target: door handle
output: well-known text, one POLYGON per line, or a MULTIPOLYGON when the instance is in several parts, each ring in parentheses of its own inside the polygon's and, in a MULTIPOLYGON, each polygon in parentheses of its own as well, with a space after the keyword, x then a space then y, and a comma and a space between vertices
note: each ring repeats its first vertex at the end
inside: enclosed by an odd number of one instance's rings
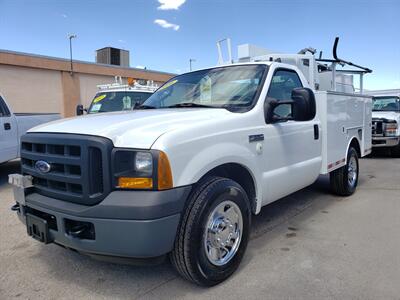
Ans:
POLYGON ((317 140, 319 139, 319 128, 318 124, 314 124, 314 139, 317 140))
POLYGON ((9 123, 4 123, 4 129, 7 130, 11 130, 11 124, 9 123))

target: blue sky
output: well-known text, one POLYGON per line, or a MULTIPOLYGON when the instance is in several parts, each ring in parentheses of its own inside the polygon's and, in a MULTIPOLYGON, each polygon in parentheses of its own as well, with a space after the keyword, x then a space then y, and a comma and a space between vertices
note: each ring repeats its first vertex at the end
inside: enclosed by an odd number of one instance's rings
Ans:
POLYGON ((94 1, 86 0, 33 0, 29 1, 11 0, 0 0, 0 49, 11 50, 67 58, 69 54, 67 33, 75 33, 79 37, 73 41, 74 58, 81 60, 94 61, 96 49, 111 46, 130 50, 131 67, 143 66, 152 69, 176 73, 188 71, 190 58, 197 59, 193 64, 196 69, 215 65, 217 61, 216 41, 225 37, 231 37, 234 53, 238 44, 249 43, 287 53, 292 53, 308 46, 323 50, 324 56, 331 56, 331 49, 335 36, 340 36, 339 56, 359 64, 367 66, 374 70, 374 74, 366 76, 365 87, 370 89, 389 88, 400 88, 400 0, 201 0, 100 0, 94 1))

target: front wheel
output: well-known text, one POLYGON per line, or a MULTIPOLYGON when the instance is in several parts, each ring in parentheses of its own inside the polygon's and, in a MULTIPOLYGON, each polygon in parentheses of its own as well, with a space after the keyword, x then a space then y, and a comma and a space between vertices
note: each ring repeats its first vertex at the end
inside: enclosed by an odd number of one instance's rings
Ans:
POLYGON ((350 147, 348 152, 346 165, 340 168, 335 170, 330 173, 330 182, 332 191, 336 194, 342 196, 347 196, 352 195, 355 191, 358 184, 359 168, 359 164, 357 152, 353 147, 350 147))
POLYGON ((242 259, 248 243, 251 218, 251 211, 248 198, 242 187, 237 183, 229 179, 218 177, 208 177, 197 186, 190 198, 178 230, 174 248, 170 256, 171 261, 178 272, 185 278, 197 284, 207 286, 213 286, 227 279, 238 267, 242 259))

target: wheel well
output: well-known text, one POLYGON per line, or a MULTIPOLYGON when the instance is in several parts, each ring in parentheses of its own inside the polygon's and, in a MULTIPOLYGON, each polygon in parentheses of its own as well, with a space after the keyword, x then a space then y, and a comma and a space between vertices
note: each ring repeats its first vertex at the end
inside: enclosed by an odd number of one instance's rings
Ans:
POLYGON ((361 151, 359 143, 357 139, 355 138, 353 138, 351 142, 349 147, 351 147, 355 148, 355 149, 357 152, 358 157, 361 157, 361 151))
POLYGON ((219 166, 211 170, 202 177, 209 176, 218 176, 231 179, 239 184, 244 190, 249 198, 252 210, 254 212, 256 208, 256 190, 254 180, 250 172, 243 166, 239 164, 235 163, 228 163, 219 166))

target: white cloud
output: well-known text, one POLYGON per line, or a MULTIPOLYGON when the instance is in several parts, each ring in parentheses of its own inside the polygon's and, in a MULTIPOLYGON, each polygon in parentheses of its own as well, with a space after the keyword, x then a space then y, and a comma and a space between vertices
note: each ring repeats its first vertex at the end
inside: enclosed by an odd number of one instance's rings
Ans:
POLYGON ((165 20, 161 19, 157 19, 153 21, 155 22, 154 23, 164 28, 168 29, 172 29, 176 31, 179 30, 180 26, 176 24, 170 23, 165 20))
POLYGON ((117 41, 121 43, 126 43, 126 40, 120 39, 117 41))
POLYGON ((157 8, 160 10, 178 10, 180 6, 184 4, 187 1, 185 0, 158 0, 158 1, 160 4, 161 5, 157 8))
POLYGON ((134 68, 141 69, 146 69, 146 67, 144 66, 139 65, 134 68))
POLYGON ((65 14, 62 14, 60 15, 64 18, 65 18, 69 17, 65 14))

